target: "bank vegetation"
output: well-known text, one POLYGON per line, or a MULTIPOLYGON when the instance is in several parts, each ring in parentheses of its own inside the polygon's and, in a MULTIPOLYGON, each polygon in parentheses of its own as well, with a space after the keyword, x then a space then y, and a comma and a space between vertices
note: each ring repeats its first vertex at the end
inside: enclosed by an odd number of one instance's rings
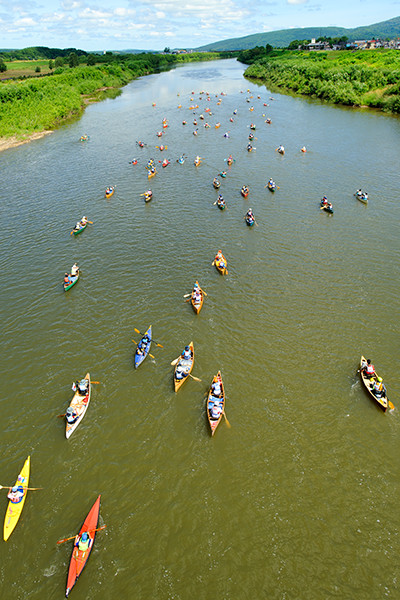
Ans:
POLYGON ((241 53, 239 60, 246 63, 253 63, 245 70, 245 76, 251 79, 262 80, 267 86, 314 97, 338 104, 353 106, 365 106, 395 113, 400 113, 400 50, 390 50, 330 51, 325 52, 277 50, 267 47, 241 53))
MULTIPOLYGON (((120 55, 113 54, 80 56, 72 52, 68 56, 59 58, 47 66, 46 73, 35 70, 34 77, 21 77, 0 81, 0 139, 11 138, 15 141, 27 139, 31 136, 37 137, 38 132, 44 132, 53 129, 72 117, 79 115, 88 103, 101 99, 105 91, 116 95, 122 86, 138 77, 171 68, 181 63, 196 61, 213 60, 226 56, 220 53, 154 54, 149 53, 120 55)), ((6 62, 7 69, 12 71, 12 64, 6 62)))

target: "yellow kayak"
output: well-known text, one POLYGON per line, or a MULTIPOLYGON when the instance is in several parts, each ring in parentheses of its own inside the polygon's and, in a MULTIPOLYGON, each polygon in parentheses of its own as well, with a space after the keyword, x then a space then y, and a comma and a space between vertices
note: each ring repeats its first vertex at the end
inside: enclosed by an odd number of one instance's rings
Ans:
POLYGON ((24 494, 21 500, 16 503, 10 500, 7 509, 4 522, 4 540, 7 541, 16 526, 21 514, 25 501, 27 493, 27 488, 29 484, 30 466, 30 456, 28 456, 14 486, 22 487, 24 494))

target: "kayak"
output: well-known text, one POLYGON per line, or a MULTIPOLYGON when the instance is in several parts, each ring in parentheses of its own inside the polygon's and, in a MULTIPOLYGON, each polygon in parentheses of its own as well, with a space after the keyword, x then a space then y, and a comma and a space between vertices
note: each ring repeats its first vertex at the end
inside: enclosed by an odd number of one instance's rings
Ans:
POLYGON ((189 344, 189 346, 191 353, 191 359, 186 359, 181 356, 175 366, 174 375, 174 391, 177 392, 182 385, 188 378, 193 368, 194 362, 194 348, 192 340, 189 344))
MULTIPOLYGON (((364 373, 361 369, 361 365, 366 362, 365 356, 361 356, 360 363, 360 373, 361 379, 367 391, 383 410, 385 413, 389 405, 389 401, 387 397, 378 397, 373 393, 372 389, 372 385, 370 381, 370 377, 364 374, 364 373)), ((375 380, 377 379, 378 375, 375 370, 375 374, 372 378, 375 380)))
POLYGON ((152 326, 150 326, 146 332, 145 335, 146 336, 151 339, 147 343, 144 349, 139 349, 139 346, 142 341, 144 337, 144 336, 141 339, 136 349, 134 359, 134 364, 135 368, 138 368, 142 363, 149 353, 150 348, 151 344, 152 326))
POLYGON ((74 544, 70 561, 67 578, 66 597, 67 597, 76 583, 86 564, 93 548, 96 535, 96 530, 98 523, 100 507, 100 500, 101 496, 100 494, 88 514, 78 534, 80 537, 82 533, 87 532, 91 541, 87 550, 83 551, 79 550, 74 544))
POLYGON ((86 224, 82 226, 78 229, 74 228, 73 230, 73 234, 76 235, 80 234, 85 228, 86 230, 86 228, 88 224, 86 222, 86 224))
POLYGON ((192 306, 197 315, 200 311, 202 307, 204 299, 204 296, 203 291, 198 284, 197 280, 196 283, 200 292, 201 296, 201 300, 200 303, 195 303, 194 299, 194 295, 192 291, 191 302, 192 306))
POLYGON ((17 503, 10 500, 9 501, 5 517, 3 535, 5 541, 7 541, 16 526, 22 512, 27 493, 27 488, 29 484, 30 466, 30 456, 28 456, 18 477, 15 483, 15 486, 22 486, 24 494, 21 500, 17 503))
POLYGON ((106 198, 110 198, 114 193, 115 189, 114 187, 111 187, 109 192, 108 193, 106 189, 105 196, 106 198))
POLYGON ((212 390, 211 385, 207 398, 207 416, 208 420, 211 430, 211 435, 213 436, 215 432, 217 427, 222 419, 224 413, 225 401, 225 397, 224 388, 220 371, 218 371, 217 375, 213 377, 212 383, 219 381, 221 389, 221 394, 218 396, 214 396, 212 390), (219 417, 212 417, 211 408, 216 405, 222 408, 219 417))
POLYGON ((91 387, 90 374, 87 372, 84 378, 89 382, 87 394, 81 394, 78 388, 76 391, 70 403, 69 407, 73 409, 77 416, 75 421, 72 423, 66 422, 66 429, 65 434, 67 439, 71 436, 82 420, 86 412, 90 401, 91 393, 91 387))
POLYGON ((80 274, 80 270, 78 270, 78 272, 76 276, 71 276, 70 274, 70 279, 71 279, 70 283, 66 284, 66 283, 63 284, 64 288, 64 291, 67 291, 76 284, 79 278, 80 274))

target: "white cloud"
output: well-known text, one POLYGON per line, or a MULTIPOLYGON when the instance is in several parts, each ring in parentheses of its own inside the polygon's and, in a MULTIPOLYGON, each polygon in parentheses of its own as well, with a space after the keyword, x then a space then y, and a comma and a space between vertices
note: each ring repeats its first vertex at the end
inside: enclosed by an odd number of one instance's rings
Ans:
POLYGON ((131 15, 134 15, 136 11, 132 9, 128 9, 120 7, 116 7, 118 8, 114 9, 114 15, 118 16, 119 17, 123 17, 131 15))
POLYGON ((24 17, 26 18, 19 19, 15 21, 15 25, 18 26, 36 26, 37 24, 37 22, 33 19, 29 17, 24 17))
POLYGON ((290 5, 298 5, 303 4, 309 1, 307 0, 287 0, 287 3, 290 5))

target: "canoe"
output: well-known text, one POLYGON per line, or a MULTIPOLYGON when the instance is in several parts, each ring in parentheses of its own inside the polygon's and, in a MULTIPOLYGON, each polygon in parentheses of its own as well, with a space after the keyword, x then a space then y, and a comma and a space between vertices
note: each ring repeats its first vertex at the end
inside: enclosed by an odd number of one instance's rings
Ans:
POLYGON ((213 185, 215 189, 219 189, 221 184, 218 180, 214 179, 213 181, 213 185))
POLYGON ((67 439, 71 436, 82 420, 86 412, 90 401, 91 393, 91 387, 90 374, 86 372, 84 379, 88 380, 89 383, 88 392, 86 395, 82 395, 77 388, 69 406, 69 407, 73 408, 75 413, 77 414, 77 418, 75 422, 71 424, 66 421, 66 429, 65 434, 67 439))
POLYGON ((251 124, 250 127, 251 130, 256 130, 256 126, 253 124, 251 124))
POLYGON ((233 160, 235 159, 228 158, 227 161, 228 166, 231 166, 233 164, 233 160))
POLYGON ((242 187, 241 192, 242 195, 245 199, 248 196, 249 192, 249 190, 245 191, 244 191, 242 187))
POLYGON ((73 230, 73 234, 76 235, 80 234, 85 228, 86 230, 86 228, 88 224, 87 223, 84 225, 79 229, 74 228, 73 230))
POLYGON ((223 275, 227 274, 228 272, 227 267, 226 269, 227 262, 223 254, 221 252, 221 258, 215 257, 214 263, 218 271, 223 275), (221 266, 221 261, 223 261, 225 265, 226 266, 221 266))
POLYGON ((255 219, 250 217, 247 214, 245 217, 246 224, 249 226, 253 226, 255 222, 255 219))
POLYGON ((152 193, 149 194, 147 193, 144 194, 144 199, 146 203, 150 202, 152 199, 152 193))
POLYGON ((217 207, 221 210, 225 210, 226 206, 225 202, 221 203, 223 202, 217 201, 217 207))
POLYGON ((96 534, 96 530, 98 523, 100 507, 100 500, 101 496, 100 494, 88 514, 78 534, 80 536, 85 532, 87 532, 91 541, 89 548, 85 551, 80 551, 74 544, 70 561, 67 578, 66 597, 67 597, 76 583, 84 568, 88 560, 94 545, 96 534))
POLYGON ((194 301, 194 295, 192 291, 191 302, 192 306, 197 315, 200 311, 203 305, 204 298, 204 294, 203 291, 199 285, 197 281, 196 282, 201 295, 201 299, 200 304, 196 304, 194 301))
MULTIPOLYGON (((22 512, 27 493, 27 489, 24 489, 24 494, 21 500, 17 503, 13 502, 9 500, 4 522, 3 537, 6 542, 16 526, 22 512)), ((14 486, 22 486, 23 488, 27 488, 29 484, 30 466, 30 456, 28 456, 16 481, 14 486)))
POLYGON ((210 387, 207 398, 207 416, 208 420, 211 430, 211 435, 213 436, 219 424, 222 419, 224 413, 225 403, 225 397, 224 388, 220 371, 218 371, 217 375, 213 377, 212 383, 211 384, 219 380, 221 388, 221 395, 218 397, 213 396, 211 385, 210 387), (215 403, 219 403, 222 408, 220 416, 216 419, 211 417, 211 408, 215 403))
POLYGON ((152 178, 157 173, 156 168, 153 173, 150 169, 148 172, 148 179, 152 178))
MULTIPOLYGON (((372 385, 370 382, 370 377, 366 376, 361 369, 361 364, 366 361, 365 357, 361 355, 360 364, 360 373, 361 379, 366 389, 370 395, 385 413, 389 404, 389 400, 387 397, 383 397, 379 398, 373 393, 372 389, 372 385)), ((375 376, 373 377, 374 381, 377 379, 378 375, 375 370, 375 376)))
POLYGON ((182 356, 175 366, 174 375, 174 389, 176 393, 179 389, 188 378, 193 368, 194 362, 194 348, 192 340, 189 344, 189 346, 191 353, 191 359, 184 359, 182 356), (179 378, 178 376, 179 374, 183 375, 179 378))
MULTIPOLYGON (((137 347, 135 352, 134 361, 134 367, 137 368, 139 367, 141 363, 142 363, 149 353, 150 348, 151 344, 152 326, 149 326, 149 327, 145 334, 146 335, 150 338, 150 340, 146 345, 143 352, 142 353, 139 349, 139 344, 137 347)), ((143 336, 140 341, 142 340, 144 336, 143 336)))
POLYGON ((276 184, 274 183, 272 183, 272 184, 268 182, 267 186, 268 188, 271 192, 275 192, 276 188, 276 184))
POLYGON ((107 192, 106 190, 105 195, 106 196, 104 197, 109 198, 114 194, 115 188, 111 188, 111 192, 107 192))
POLYGON ((80 274, 80 270, 78 270, 78 272, 76 276, 71 277, 71 282, 68 284, 64 283, 63 285, 64 287, 64 291, 67 291, 76 284, 79 278, 80 274))

